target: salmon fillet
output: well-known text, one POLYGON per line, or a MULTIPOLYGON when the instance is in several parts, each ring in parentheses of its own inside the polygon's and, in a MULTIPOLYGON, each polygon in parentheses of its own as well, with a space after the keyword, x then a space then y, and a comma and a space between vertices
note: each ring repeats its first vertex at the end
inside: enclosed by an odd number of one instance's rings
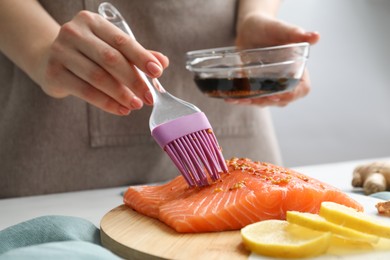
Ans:
POLYGON ((199 188, 189 188, 187 183, 181 175, 177 177, 168 183, 156 186, 130 186, 124 195, 124 203, 141 214, 160 220, 179 232, 203 232, 233 230, 239 229, 249 224, 263 220, 272 219, 285 219, 287 211, 291 210, 314 213, 318 213, 322 201, 330 201, 345 205, 363 212, 363 207, 357 202, 338 189, 320 181, 309 177, 295 171, 271 164, 262 162, 254 162, 246 158, 226 160, 230 172, 221 174, 221 179, 207 187, 199 188))

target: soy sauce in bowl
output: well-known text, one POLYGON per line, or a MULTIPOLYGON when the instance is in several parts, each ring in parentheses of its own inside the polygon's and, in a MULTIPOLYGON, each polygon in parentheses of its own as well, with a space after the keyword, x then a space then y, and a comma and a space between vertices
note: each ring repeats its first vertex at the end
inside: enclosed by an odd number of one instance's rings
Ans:
POLYGON ((304 42, 298 43, 254 49, 238 49, 235 47, 226 47, 213 49, 201 50, 187 52, 187 57, 186 68, 193 73, 195 82, 201 92, 210 97, 221 98, 252 98, 262 96, 267 96, 293 90, 298 84, 303 74, 309 54, 309 44, 304 42))
POLYGON ((275 93, 280 93, 292 90, 298 83, 300 79, 292 78, 207 78, 195 77, 195 82, 198 87, 202 92, 210 97, 223 98, 249 98, 253 97, 271 95, 275 93))

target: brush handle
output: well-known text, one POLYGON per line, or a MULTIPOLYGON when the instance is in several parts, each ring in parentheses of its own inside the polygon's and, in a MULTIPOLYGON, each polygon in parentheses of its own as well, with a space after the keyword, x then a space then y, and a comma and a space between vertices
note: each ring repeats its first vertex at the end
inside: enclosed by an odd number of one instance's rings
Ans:
MULTIPOLYGON (((126 22, 123 17, 117 9, 111 4, 107 2, 104 2, 99 5, 98 10, 99 14, 103 17, 110 22, 129 35, 132 39, 136 40, 136 39, 128 24, 126 22)), ((152 79, 153 85, 143 71, 136 67, 135 67, 138 73, 146 84, 151 92, 155 101, 158 97, 161 93, 167 92, 156 78, 152 79), (157 92, 155 86, 158 90, 157 92)))

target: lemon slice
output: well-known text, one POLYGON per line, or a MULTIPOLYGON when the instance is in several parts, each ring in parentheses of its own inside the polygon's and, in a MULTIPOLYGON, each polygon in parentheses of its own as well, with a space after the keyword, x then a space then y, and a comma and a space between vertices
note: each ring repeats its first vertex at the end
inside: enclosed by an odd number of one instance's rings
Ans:
POLYGON ((294 211, 288 211, 286 218, 288 222, 300 225, 309 228, 320 231, 331 232, 334 234, 336 234, 345 238, 344 240, 354 243, 354 240, 371 243, 376 243, 379 239, 379 237, 358 231, 357 230, 342 226, 328 221, 324 218, 316 214, 294 211))
POLYGON ((323 217, 327 220, 336 224, 340 225, 363 232, 371 234, 382 237, 390 238, 390 224, 375 218, 369 216, 352 208, 339 204, 332 202, 322 202, 320 209, 319 215, 323 217))
POLYGON ((332 252, 332 248, 334 250, 339 250, 340 252, 340 248, 344 250, 344 251, 353 250, 356 252, 356 250, 365 251, 372 250, 377 246, 379 245, 378 240, 380 242, 379 237, 377 242, 373 243, 367 242, 366 241, 353 239, 343 236, 332 234, 330 249, 332 252))
POLYGON ((241 229, 241 234, 243 242, 248 249, 258 254, 275 257, 295 258, 315 256, 326 252, 330 244, 331 236, 331 232, 321 232, 310 229, 281 220, 266 220, 252 224, 251 224, 241 229))

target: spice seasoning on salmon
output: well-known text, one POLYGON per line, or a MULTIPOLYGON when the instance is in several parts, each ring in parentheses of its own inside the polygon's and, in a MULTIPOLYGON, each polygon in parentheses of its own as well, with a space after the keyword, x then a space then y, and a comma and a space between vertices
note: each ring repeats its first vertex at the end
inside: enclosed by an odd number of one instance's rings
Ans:
POLYGON ((322 201, 330 201, 348 206, 363 211, 363 206, 335 187, 290 169, 259 161, 254 162, 249 159, 235 157, 226 161, 230 172, 221 174, 221 179, 206 187, 200 188, 190 188, 182 176, 177 177, 171 181, 161 185, 129 187, 124 196, 124 203, 141 214, 158 219, 179 232, 203 232, 233 230, 237 230, 249 224, 268 219, 285 219, 287 211, 292 210, 303 212, 318 213, 322 201))

